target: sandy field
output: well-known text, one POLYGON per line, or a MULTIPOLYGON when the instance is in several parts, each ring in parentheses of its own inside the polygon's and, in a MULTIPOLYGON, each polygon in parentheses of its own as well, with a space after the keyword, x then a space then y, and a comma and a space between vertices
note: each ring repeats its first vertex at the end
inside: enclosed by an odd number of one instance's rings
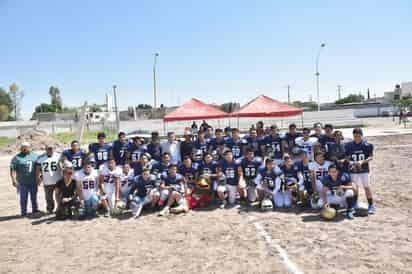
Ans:
MULTIPOLYGON (((244 212, 237 209, 193 211, 183 216, 158 217, 149 213, 137 220, 128 218, 116 219, 101 218, 85 221, 55 221, 47 215, 38 219, 18 219, 18 201, 16 193, 8 178, 8 165, 10 157, 0 156, 0 220, 0 273, 161 273, 287 273, 289 269, 279 253, 256 229, 256 224, 261 226, 273 242, 284 250, 293 264, 303 273, 412 273, 412 160, 412 135, 368 137, 376 147, 375 159, 372 164, 372 185, 378 210, 376 215, 356 218, 352 221, 339 217, 334 222, 324 222, 313 212, 298 213, 293 210, 286 212, 244 212)), ((43 190, 40 194, 40 209, 45 210, 43 190)))

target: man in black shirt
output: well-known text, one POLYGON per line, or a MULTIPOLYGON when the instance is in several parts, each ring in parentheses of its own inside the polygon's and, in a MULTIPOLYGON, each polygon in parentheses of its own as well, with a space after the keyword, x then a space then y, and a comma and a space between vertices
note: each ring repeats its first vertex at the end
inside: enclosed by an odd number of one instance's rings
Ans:
POLYGON ((72 216, 72 210, 71 208, 76 206, 76 197, 79 193, 77 188, 76 181, 72 177, 74 171, 73 166, 71 162, 66 161, 64 164, 63 177, 56 183, 55 188, 55 198, 58 204, 56 212, 56 219, 61 220, 67 219, 68 217, 72 216))

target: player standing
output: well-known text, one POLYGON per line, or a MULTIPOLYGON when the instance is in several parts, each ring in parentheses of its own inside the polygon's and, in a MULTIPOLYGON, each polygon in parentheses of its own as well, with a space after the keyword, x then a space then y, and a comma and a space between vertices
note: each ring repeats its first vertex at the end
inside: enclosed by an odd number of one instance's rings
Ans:
POLYGON ((123 132, 119 132, 118 137, 118 139, 113 142, 111 152, 114 159, 117 165, 120 166, 124 165, 126 162, 130 144, 126 137, 126 134, 123 132))
POLYGON ((99 169, 100 166, 108 161, 109 157, 111 153, 112 147, 110 144, 106 143, 106 134, 104 132, 98 133, 97 137, 98 141, 97 143, 93 143, 89 145, 89 157, 92 153, 96 162, 96 169, 99 169))
POLYGON ((62 160, 71 162, 75 171, 78 171, 82 169, 83 161, 84 161, 86 156, 86 152, 82 149, 81 150, 80 145, 78 141, 75 140, 71 142, 71 149, 68 149, 63 152, 63 155, 62 160))

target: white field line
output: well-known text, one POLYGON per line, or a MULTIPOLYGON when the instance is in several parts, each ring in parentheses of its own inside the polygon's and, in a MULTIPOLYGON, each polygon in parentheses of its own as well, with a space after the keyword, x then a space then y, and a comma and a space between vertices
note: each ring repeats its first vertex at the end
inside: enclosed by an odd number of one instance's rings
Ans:
POLYGON ((254 222, 253 224, 258 232, 265 240, 269 246, 275 249, 278 253, 282 260, 282 261, 290 273, 297 274, 303 274, 304 272, 299 269, 296 264, 292 262, 289 258, 286 250, 281 247, 278 243, 280 241, 272 239, 268 232, 264 230, 263 226, 258 222, 254 222))

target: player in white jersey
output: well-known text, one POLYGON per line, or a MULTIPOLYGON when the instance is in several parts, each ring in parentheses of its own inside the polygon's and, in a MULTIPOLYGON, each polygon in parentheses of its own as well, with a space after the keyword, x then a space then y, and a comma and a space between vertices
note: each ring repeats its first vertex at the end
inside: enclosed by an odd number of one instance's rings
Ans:
POLYGON ((304 136, 296 138, 295 141, 296 146, 300 148, 307 156, 310 161, 314 161, 313 147, 318 141, 319 140, 315 137, 310 137, 310 129, 308 128, 303 128, 302 132, 304 136))
POLYGON ((99 204, 98 191, 98 178, 99 180, 98 172, 93 167, 93 163, 89 161, 85 161, 83 165, 83 169, 77 172, 74 177, 76 181, 77 185, 77 192, 81 194, 80 199, 81 208, 85 208, 84 215, 92 216, 96 214, 96 211, 99 204))
POLYGON ((115 206, 115 204, 119 199, 120 178, 122 173, 121 168, 116 166, 116 162, 113 158, 109 158, 109 160, 105 163, 99 167, 99 189, 103 194, 101 198, 102 206, 106 211, 104 216, 108 217, 115 206))
POLYGON ((133 170, 127 162, 126 164, 124 164, 122 168, 122 172, 120 178, 120 195, 121 199, 125 202, 127 202, 129 193, 131 188, 134 183, 135 176, 134 173, 134 168, 133 170))
POLYGON ((52 213, 55 207, 54 195, 54 189, 57 181, 61 179, 61 154, 54 151, 54 146, 48 145, 45 153, 38 158, 36 162, 36 179, 39 186, 43 182, 45 194, 47 211, 50 215, 52 213))
POLYGON ((322 192, 323 186, 322 181, 323 177, 327 176, 328 174, 328 169, 332 162, 325 160, 325 157, 323 152, 316 152, 314 162, 309 163, 309 170, 311 171, 312 181, 312 189, 316 191, 318 195, 322 192))

